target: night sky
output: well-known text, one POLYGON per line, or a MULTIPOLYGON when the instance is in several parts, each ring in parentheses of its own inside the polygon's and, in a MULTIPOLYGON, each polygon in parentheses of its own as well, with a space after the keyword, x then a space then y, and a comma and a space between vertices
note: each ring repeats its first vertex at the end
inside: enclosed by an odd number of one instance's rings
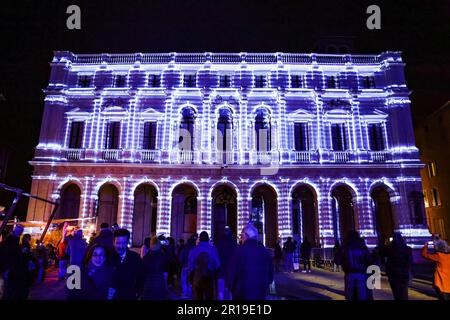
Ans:
MULTIPOLYGON (((83 1, 41 0, 17 1, 2 0, 0 4, 0 33, 1 37, 0 62, 0 95, 0 146, 11 150, 12 156, 7 173, 6 183, 30 191, 32 169, 28 162, 33 156, 38 140, 44 101, 43 89, 47 87, 53 50, 68 50, 78 53, 174 52, 304 52, 318 52, 316 45, 318 40, 330 37, 344 37, 353 41, 353 53, 379 53, 383 51, 403 51, 403 58, 406 63, 407 86, 413 91, 411 96, 413 119, 416 123, 450 100, 450 1, 319 1, 220 1, 216 0, 202 1, 144 1, 140 0, 124 1, 103 1, 97 0, 83 1), (368 30, 366 26, 366 7, 375 3, 381 7, 381 30, 368 30), (67 30, 66 25, 66 9, 71 3, 81 7, 81 30, 67 30)), ((9 206, 11 195, 0 191, 0 205, 9 206)), ((27 201, 22 201, 17 211, 23 218, 26 211, 27 201)))

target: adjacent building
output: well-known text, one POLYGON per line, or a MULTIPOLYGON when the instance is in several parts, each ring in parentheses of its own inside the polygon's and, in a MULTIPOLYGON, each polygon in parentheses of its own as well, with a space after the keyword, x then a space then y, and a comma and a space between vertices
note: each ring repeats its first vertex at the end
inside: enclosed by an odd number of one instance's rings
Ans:
POLYGON ((439 235, 443 238, 448 240, 450 237, 450 210, 449 206, 450 192, 450 150, 449 146, 450 142, 450 100, 440 108, 421 122, 415 129, 417 144, 420 150, 420 157, 422 161, 426 165, 421 171, 427 219, 430 231, 439 235))
MULTIPOLYGON (((58 51, 54 56, 49 84, 45 91, 45 106, 39 143, 31 164, 35 167, 31 193, 61 201, 58 218, 79 218, 83 227, 90 223, 116 222, 132 231, 134 245, 141 245, 145 236, 164 233, 178 239, 206 229, 216 240, 228 225, 237 235, 242 226, 252 221, 259 229, 261 240, 270 248, 278 240, 291 236, 300 239, 306 237, 317 246, 331 246, 351 229, 357 229, 371 246, 386 241, 396 229, 401 231, 412 245, 421 243, 430 236, 426 223, 420 172, 422 168, 411 122, 409 92, 404 79, 404 65, 400 52, 386 52, 374 55, 269 53, 191 53, 79 54, 58 51)), ((51 207, 30 199, 28 220, 46 220, 51 212, 51 207)))

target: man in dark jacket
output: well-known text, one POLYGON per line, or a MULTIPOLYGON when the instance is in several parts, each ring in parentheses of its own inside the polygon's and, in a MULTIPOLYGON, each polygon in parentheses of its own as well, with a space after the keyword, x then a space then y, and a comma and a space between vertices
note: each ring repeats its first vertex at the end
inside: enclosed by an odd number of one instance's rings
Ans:
POLYGON ((226 227, 224 234, 221 240, 218 241, 217 245, 217 249, 219 254, 220 266, 218 272, 218 286, 217 284, 218 292, 218 300, 230 300, 230 296, 228 288, 225 287, 225 272, 231 257, 237 245, 237 242, 230 228, 226 227))
POLYGON ((292 240, 292 237, 288 237, 286 242, 285 242, 283 246, 283 250, 285 255, 285 266, 286 272, 288 272, 290 273, 294 271, 293 261, 293 257, 295 249, 295 245, 292 240))
POLYGON ((366 283, 366 275, 367 269, 370 264, 370 253, 364 242, 360 237, 358 232, 351 230, 348 234, 346 243, 342 246, 341 255, 342 268, 345 274, 345 295, 347 300, 368 300, 369 296, 366 283))
POLYGON ((273 281, 274 273, 272 257, 266 248, 257 241, 258 231, 253 225, 248 225, 243 228, 241 235, 242 244, 236 248, 230 261, 229 260, 226 276, 226 283, 232 294, 233 300, 265 300, 267 295, 269 286, 273 281))
POLYGON ((20 236, 23 231, 23 227, 20 232, 21 226, 16 226, 13 232, 6 237, 0 245, 0 274, 2 274, 4 281, 4 290, 5 290, 3 298, 6 300, 26 300, 28 297, 30 285, 30 275, 28 267, 28 261, 27 256, 23 253, 19 242, 20 236))
POLYGON ((195 235, 193 235, 188 239, 187 243, 181 251, 178 259, 181 266, 181 284, 182 292, 181 299, 185 299, 191 296, 192 290, 190 283, 188 281, 189 270, 188 269, 188 261, 189 253, 196 245, 196 239, 197 239, 195 235))
POLYGON ((101 245, 105 246, 109 250, 109 254, 113 253, 114 249, 114 236, 112 231, 109 227, 109 224, 104 222, 100 226, 101 229, 99 234, 95 237, 92 243, 92 245, 101 245))
POLYGON ((399 233, 394 233, 392 242, 385 250, 384 255, 387 259, 386 264, 386 272, 393 294, 395 300, 408 300, 408 284, 410 276, 412 264, 412 251, 411 247, 407 246, 401 234, 399 233))
POLYGON ((300 252, 301 258, 303 262, 304 268, 303 272, 311 272, 311 259, 310 261, 311 253, 311 245, 306 236, 300 246, 300 252))
POLYGON ((143 286, 143 265, 140 256, 135 252, 129 250, 128 245, 130 238, 130 232, 125 229, 119 229, 114 232, 114 244, 115 250, 112 259, 112 264, 116 269, 113 276, 112 287, 115 290, 113 299, 120 300, 136 300, 141 294, 143 286))

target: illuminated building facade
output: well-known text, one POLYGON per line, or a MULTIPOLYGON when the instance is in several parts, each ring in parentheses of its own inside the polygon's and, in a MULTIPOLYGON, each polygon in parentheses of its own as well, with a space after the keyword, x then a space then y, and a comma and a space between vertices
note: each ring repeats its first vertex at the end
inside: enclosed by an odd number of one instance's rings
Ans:
MULTIPOLYGON (((351 229, 359 230, 370 246, 385 240, 396 230, 401 230, 411 244, 422 243, 429 234, 426 224, 420 174, 421 165, 411 122, 409 92, 404 80, 404 65, 399 52, 387 52, 377 55, 338 55, 267 53, 219 53, 99 54, 91 55, 55 52, 49 85, 45 91, 45 107, 39 143, 32 164, 35 168, 31 193, 61 201, 60 218, 96 218, 96 224, 116 222, 132 231, 134 245, 140 245, 146 235, 163 233, 178 239, 206 229, 216 240, 227 224, 235 234, 250 220, 259 228, 262 242, 271 247, 279 237, 307 238, 316 245, 331 246, 351 229)), ((31 199, 27 220, 45 220, 52 209, 31 199)))

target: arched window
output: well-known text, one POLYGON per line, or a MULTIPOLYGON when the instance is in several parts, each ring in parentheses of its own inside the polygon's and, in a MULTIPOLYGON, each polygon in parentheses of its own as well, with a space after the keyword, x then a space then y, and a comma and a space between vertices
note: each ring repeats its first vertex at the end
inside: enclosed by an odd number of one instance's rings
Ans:
POLYGON ((263 108, 258 109, 255 119, 255 123, 256 145, 256 151, 271 151, 271 132, 270 115, 267 109, 263 108))
POLYGON ((195 111, 191 108, 187 107, 182 110, 182 119, 180 125, 179 146, 181 150, 192 151, 194 143, 194 131, 195 115, 195 111))

